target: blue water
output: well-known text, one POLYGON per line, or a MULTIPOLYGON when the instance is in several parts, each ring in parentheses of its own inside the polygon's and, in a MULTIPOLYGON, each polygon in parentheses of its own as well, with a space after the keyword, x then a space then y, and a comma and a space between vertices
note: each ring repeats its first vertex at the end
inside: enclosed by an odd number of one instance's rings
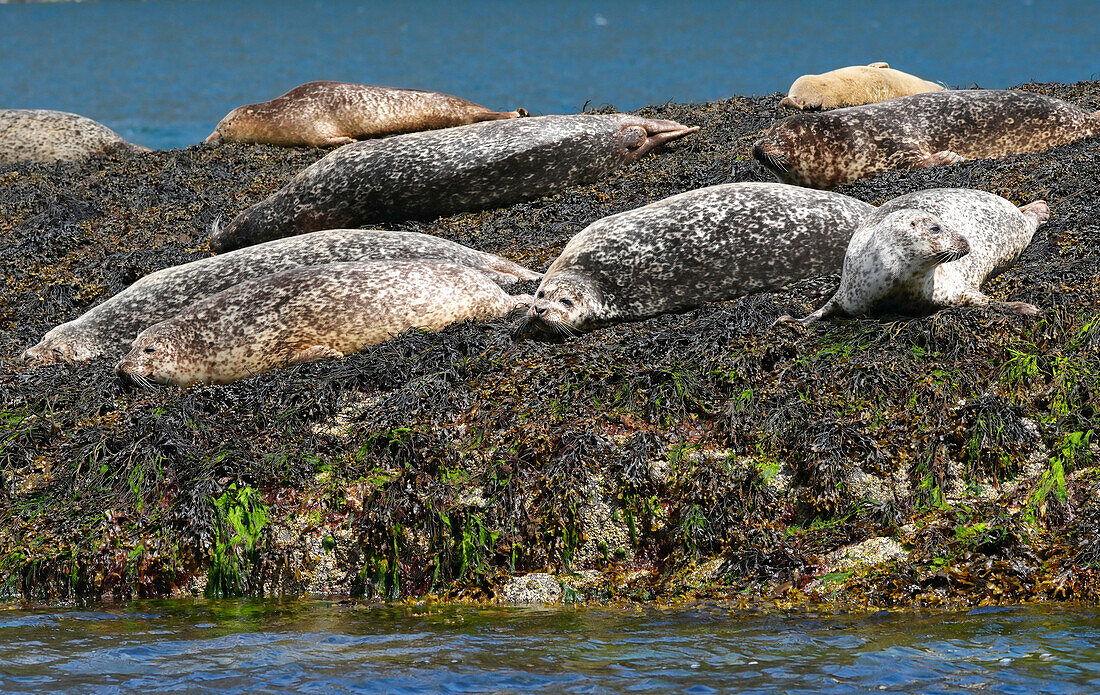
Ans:
POLYGON ((158 148, 179 147, 203 140, 223 114, 239 104, 267 100, 304 81, 327 79, 446 91, 501 110, 523 105, 533 113, 575 112, 587 103, 628 109, 668 101, 707 101, 735 95, 781 92, 800 74, 881 60, 918 75, 954 86, 1004 87, 1032 80, 1070 82, 1100 77, 1100 4, 1093 0, 981 2, 795 2, 650 0, 540 3, 505 0, 467 3, 238 0, 221 2, 171 0, 117 1, 88 3, 0 4, 0 108, 49 108, 78 112, 107 124, 132 141, 158 148))
POLYGON ((857 617, 765 616, 713 608, 645 609, 526 609, 506 608, 345 606, 323 602, 233 601, 161 601, 84 610, 0 610, 0 692, 284 692, 723 693, 955 693, 979 691, 1001 693, 1095 693, 1100 691, 1100 616, 1095 609, 989 609, 947 614, 888 613, 857 617))

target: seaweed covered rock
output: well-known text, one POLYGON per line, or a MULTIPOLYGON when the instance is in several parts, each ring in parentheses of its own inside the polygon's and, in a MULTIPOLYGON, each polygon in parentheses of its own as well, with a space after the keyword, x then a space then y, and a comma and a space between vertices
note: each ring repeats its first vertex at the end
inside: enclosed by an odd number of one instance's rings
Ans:
MULTIPOLYGON (((828 600, 883 605, 979 604, 1044 598, 1097 600, 1100 394, 1100 145, 1086 139, 1044 153, 880 175, 839 189, 872 204, 927 187, 976 187, 1020 204, 1045 198, 1052 213, 1016 266, 984 286, 991 297, 1036 304, 1039 317, 1008 316, 976 308, 953 308, 925 317, 839 320, 800 334, 771 326, 782 313, 806 313, 836 289, 838 276, 814 278, 771 292, 607 328, 557 343, 513 339, 509 320, 458 324, 434 335, 412 331, 344 359, 269 373, 226 386, 133 390, 113 377, 110 360, 30 369, 15 358, 52 326, 76 316, 149 272, 205 256, 209 226, 264 198, 325 152, 232 145, 119 155, 78 163, 0 168, 0 266, 5 270, 0 335, 0 594, 30 598, 325 592, 384 598, 436 594, 451 598, 497 599, 513 577, 539 572, 563 578, 563 600, 737 595, 789 604, 828 600), (864 562, 839 563, 836 558, 870 540, 894 549, 864 562)), ((775 96, 645 108, 639 114, 701 126, 698 134, 605 180, 511 207, 389 227, 431 233, 544 270, 576 232, 601 217, 703 186, 770 178, 750 156, 751 143, 782 114, 775 96)), ((1094 110, 1100 107, 1100 82, 1023 86, 1094 110)))

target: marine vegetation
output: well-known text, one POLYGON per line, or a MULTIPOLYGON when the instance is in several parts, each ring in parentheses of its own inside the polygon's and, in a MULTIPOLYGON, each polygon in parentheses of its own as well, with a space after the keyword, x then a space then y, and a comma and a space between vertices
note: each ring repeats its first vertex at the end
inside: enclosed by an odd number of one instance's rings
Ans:
MULTIPOLYGON (((995 299, 1028 302, 1043 309, 1037 318, 959 307, 926 316, 829 320, 807 330, 771 325, 783 313, 805 315, 837 288, 837 275, 553 342, 514 338, 510 319, 459 324, 435 334, 413 331, 349 357, 279 370, 225 386, 133 389, 115 378, 112 359, 31 369, 17 357, 52 326, 78 315, 148 272, 208 255, 205 239, 215 218, 230 219, 325 154, 325 150, 206 144, 173 151, 119 154, 78 163, 0 167, 0 596, 36 600, 140 596, 328 593, 383 599, 431 596, 490 601, 528 572, 551 573, 565 588, 565 600, 644 601, 704 597, 782 605, 944 606, 1047 600, 1100 600, 1100 142, 1093 138, 1036 154, 879 175, 838 189, 871 203, 936 186, 973 187, 1025 204, 1043 198, 1053 213, 1017 266, 984 287, 995 299)), ((593 220, 694 188, 770 177, 750 156, 751 143, 784 113, 777 94, 695 105, 665 104, 638 113, 700 126, 700 132, 601 181, 509 208, 387 227, 431 233, 544 270, 572 236, 593 220)), ((1022 86, 1098 110, 1100 82, 1022 86)))

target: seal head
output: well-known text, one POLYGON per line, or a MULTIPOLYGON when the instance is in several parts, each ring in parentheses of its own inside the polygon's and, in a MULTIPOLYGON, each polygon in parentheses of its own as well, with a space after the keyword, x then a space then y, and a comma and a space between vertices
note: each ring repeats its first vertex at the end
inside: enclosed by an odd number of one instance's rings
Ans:
POLYGON ((582 331, 589 330, 606 321, 610 312, 603 302, 603 295, 598 283, 578 272, 563 272, 556 275, 538 289, 533 303, 521 321, 518 334, 539 333, 545 336, 573 337, 582 331))

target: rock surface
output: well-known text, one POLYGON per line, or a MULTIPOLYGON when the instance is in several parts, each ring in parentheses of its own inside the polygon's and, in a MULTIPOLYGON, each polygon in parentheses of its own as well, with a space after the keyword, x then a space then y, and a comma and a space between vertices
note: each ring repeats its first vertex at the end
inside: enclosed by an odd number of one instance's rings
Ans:
MULTIPOLYGON (((1037 319, 959 308, 928 316, 834 321, 801 333, 771 324, 781 313, 805 313, 836 288, 836 275, 553 343, 513 340, 508 321, 460 324, 438 334, 409 333, 345 359, 299 366, 218 388, 128 390, 111 373, 112 360, 29 370, 15 358, 54 324, 73 318, 148 272, 205 255, 208 229, 269 194, 325 152, 234 145, 114 156, 82 163, 0 167, 0 596, 52 601, 82 597, 330 593, 379 598, 419 596, 487 600, 538 572, 564 579, 580 599, 644 601, 713 596, 785 606, 821 601, 872 606, 980 604, 1042 599, 1100 600, 1100 438, 1100 142, 1087 140, 1038 154, 881 175, 840 189, 873 204, 928 186, 966 186, 991 191, 1020 204, 1044 197, 1053 213, 1017 266, 985 286, 995 298, 1031 302, 1044 310, 1037 319), (819 584, 829 554, 870 540, 892 550, 819 584)), ((774 96, 648 108, 639 113, 702 127, 698 133, 600 183, 503 209, 390 227, 436 234, 543 270, 576 232, 598 218, 701 186, 768 178, 749 155, 752 140, 784 114, 774 96)), ((1025 87, 1100 109, 1100 82, 1025 87)))

